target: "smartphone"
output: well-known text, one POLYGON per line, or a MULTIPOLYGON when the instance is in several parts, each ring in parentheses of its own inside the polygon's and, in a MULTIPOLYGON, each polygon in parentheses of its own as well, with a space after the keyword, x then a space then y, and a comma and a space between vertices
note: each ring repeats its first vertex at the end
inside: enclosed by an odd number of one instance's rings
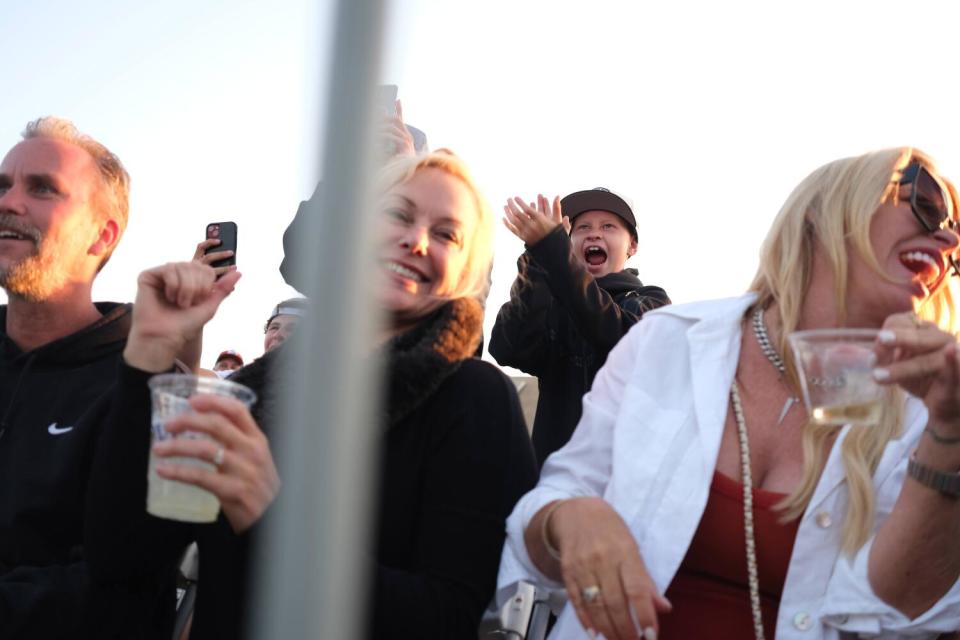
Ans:
POLYGON ((398 85, 378 85, 377 89, 376 104, 379 109, 389 118, 394 118, 397 116, 396 103, 398 92, 398 85))
POLYGON ((236 265, 237 237, 237 223, 230 221, 209 223, 206 227, 206 239, 218 239, 221 241, 219 245, 207 248, 205 254, 226 250, 230 250, 234 252, 232 256, 210 263, 213 268, 236 265))

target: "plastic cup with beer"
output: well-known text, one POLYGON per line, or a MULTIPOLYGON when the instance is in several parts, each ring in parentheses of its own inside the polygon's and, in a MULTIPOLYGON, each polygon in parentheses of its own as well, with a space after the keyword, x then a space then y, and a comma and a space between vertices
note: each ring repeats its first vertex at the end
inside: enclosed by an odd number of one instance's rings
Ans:
POLYGON ((881 417, 884 388, 875 382, 873 371, 877 364, 875 348, 878 331, 873 329, 855 329, 846 328, 802 331, 789 334, 788 339, 794 354, 804 400, 809 416, 814 423, 825 425, 876 425, 881 417))
MULTIPOLYGON (((203 377, 190 374, 171 373, 152 376, 148 383, 151 391, 152 411, 152 439, 154 443, 174 438, 208 438, 204 433, 188 432, 175 435, 168 432, 165 427, 168 421, 177 416, 194 411, 189 403, 189 397, 199 394, 214 394, 238 399, 249 408, 256 401, 256 394, 244 385, 217 378, 203 377)), ((158 517, 188 522, 212 522, 216 520, 220 507, 219 499, 213 494, 194 485, 160 477, 155 470, 159 462, 199 467, 215 471, 215 466, 210 462, 191 457, 157 457, 151 449, 149 460, 148 477, 147 512, 158 517)))

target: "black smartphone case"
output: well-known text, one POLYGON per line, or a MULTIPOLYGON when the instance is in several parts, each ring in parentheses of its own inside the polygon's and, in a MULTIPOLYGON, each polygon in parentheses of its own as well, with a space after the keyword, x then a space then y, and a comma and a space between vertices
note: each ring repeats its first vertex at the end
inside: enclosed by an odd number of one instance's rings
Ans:
POLYGON ((237 226, 235 222, 217 222, 208 224, 206 228, 206 239, 218 238, 222 241, 220 245, 206 249, 205 254, 226 250, 231 250, 235 253, 233 256, 213 262, 211 266, 215 268, 226 266, 231 266, 236 264, 237 239, 237 226))

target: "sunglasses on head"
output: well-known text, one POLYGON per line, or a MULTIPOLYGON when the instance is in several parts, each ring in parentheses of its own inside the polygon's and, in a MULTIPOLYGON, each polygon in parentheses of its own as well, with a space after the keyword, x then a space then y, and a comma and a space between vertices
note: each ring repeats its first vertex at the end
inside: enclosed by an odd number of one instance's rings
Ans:
MULTIPOLYGON (((942 229, 948 229, 960 234, 960 223, 953 217, 952 201, 947 190, 941 182, 919 163, 913 163, 902 170, 898 185, 911 185, 911 191, 909 199, 910 206, 914 216, 928 232, 933 233, 942 229)), ((950 255, 948 259, 954 275, 960 276, 960 266, 954 256, 950 255)))

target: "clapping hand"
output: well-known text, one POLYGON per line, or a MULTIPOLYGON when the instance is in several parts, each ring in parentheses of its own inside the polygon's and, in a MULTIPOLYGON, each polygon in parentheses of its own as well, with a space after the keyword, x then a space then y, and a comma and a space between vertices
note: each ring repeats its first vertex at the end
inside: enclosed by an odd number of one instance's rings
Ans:
POLYGON ((569 219, 563 216, 559 196, 555 197, 552 203, 543 195, 539 193, 536 204, 526 203, 520 197, 509 198, 504 208, 505 216, 502 220, 508 229, 528 246, 535 245, 558 226, 562 225, 569 234, 570 226, 569 219))

